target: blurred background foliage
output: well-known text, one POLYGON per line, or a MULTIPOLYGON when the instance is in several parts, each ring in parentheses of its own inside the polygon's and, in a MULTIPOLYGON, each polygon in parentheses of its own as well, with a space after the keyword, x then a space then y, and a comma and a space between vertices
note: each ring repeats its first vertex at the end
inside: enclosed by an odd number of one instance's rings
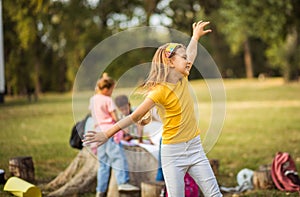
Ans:
MULTIPOLYGON (((119 1, 111 0, 2 0, 3 12, 5 73, 6 95, 16 95, 33 93, 37 96, 44 92, 67 92, 71 90, 79 67, 85 57, 93 47, 106 38, 118 32, 133 27, 162 25, 166 27, 173 28, 190 35, 192 23, 199 20, 211 21, 210 27, 214 32, 201 40, 201 44, 210 52, 224 78, 252 78, 260 76, 276 77, 281 76, 288 82, 298 80, 300 69, 299 53, 300 49, 300 1, 296 0, 279 1, 275 0, 247 0, 243 1, 233 0, 126 0, 119 1)), ((122 55, 109 65, 108 71, 112 77, 117 78, 133 66, 151 61, 154 49, 136 50, 122 55)), ((189 76, 193 79, 201 78, 201 74, 196 74, 189 76)), ((112 45, 108 50, 114 50, 112 45)))

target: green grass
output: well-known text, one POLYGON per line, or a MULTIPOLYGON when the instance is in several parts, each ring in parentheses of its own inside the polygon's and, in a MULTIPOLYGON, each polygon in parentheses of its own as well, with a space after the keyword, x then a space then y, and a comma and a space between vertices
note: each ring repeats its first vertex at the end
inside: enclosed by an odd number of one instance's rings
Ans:
POLYGON ((70 148, 68 144, 68 138, 70 134, 70 129, 73 125, 73 121, 71 105, 71 98, 69 94, 65 95, 46 95, 41 97, 39 102, 33 103, 27 103, 26 99, 6 98, 6 103, 1 105, 0 124, 1 129, 0 138, 1 149, 0 154, 0 167, 4 169, 8 173, 8 164, 9 158, 19 156, 32 156, 34 161, 36 177, 38 181, 48 181, 59 173, 63 168, 67 166, 70 159, 76 155, 76 151, 70 148))
MULTIPOLYGON (((217 142, 209 153, 207 157, 218 159, 220 164, 218 179, 219 183, 224 186, 236 186, 236 175, 242 168, 249 168, 255 170, 261 165, 270 164, 276 152, 281 151, 286 151, 290 153, 296 162, 299 172, 300 166, 300 83, 284 84, 282 79, 276 78, 263 81, 242 79, 236 80, 225 80, 224 85, 226 96, 224 103, 226 107, 225 121, 217 142)), ((8 166, 9 158, 19 156, 32 156, 34 161, 37 184, 47 183, 65 169, 78 151, 70 147, 68 143, 70 132, 74 122, 72 107, 72 94, 50 94, 42 95, 37 103, 28 103, 26 98, 14 98, 6 97, 6 102, 0 106, 1 111, 0 116, 0 167, 6 171, 8 177, 8 166)), ((191 82, 194 91, 198 101, 200 113, 200 127, 204 136, 213 120, 211 95, 205 81, 200 80, 191 82)), ((296 194, 288 194, 275 190, 256 190, 244 194, 244 196, 299 196, 296 194)), ((81 112, 85 112, 87 100, 81 98, 82 106, 81 112)), ((116 90, 115 96, 120 92, 131 92, 126 90, 116 90)), ((7 193, 0 191, 0 196, 10 196, 7 193)), ((138 104, 140 100, 132 100, 133 105, 138 104)))

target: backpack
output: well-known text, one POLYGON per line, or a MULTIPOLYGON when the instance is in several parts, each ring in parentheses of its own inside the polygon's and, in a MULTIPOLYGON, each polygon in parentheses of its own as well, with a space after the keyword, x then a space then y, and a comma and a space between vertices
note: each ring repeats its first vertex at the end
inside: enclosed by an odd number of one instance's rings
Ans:
POLYGON ((272 179, 275 185, 279 190, 284 191, 294 192, 298 191, 300 194, 300 180, 297 171, 295 163, 291 156, 287 153, 278 152, 275 156, 272 163, 271 173, 272 179))
POLYGON ((82 141, 84 133, 84 127, 85 129, 86 120, 90 117, 89 113, 83 120, 77 122, 73 127, 71 131, 71 135, 69 141, 70 146, 73 148, 79 149, 81 150, 83 148, 82 141))

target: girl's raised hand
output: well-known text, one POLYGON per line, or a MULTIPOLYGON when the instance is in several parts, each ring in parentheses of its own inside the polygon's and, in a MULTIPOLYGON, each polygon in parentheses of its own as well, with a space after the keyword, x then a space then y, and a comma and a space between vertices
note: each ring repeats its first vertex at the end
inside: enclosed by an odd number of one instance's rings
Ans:
POLYGON ((207 30, 203 29, 211 22, 203 22, 201 19, 201 21, 193 23, 192 28, 193 26, 193 36, 192 34, 193 39, 197 40, 197 42, 200 38, 201 37, 206 34, 210 32, 212 32, 212 30, 210 29, 205 29, 207 30))
POLYGON ((93 131, 89 131, 84 135, 84 139, 82 141, 84 146, 91 144, 91 143, 96 142, 97 146, 100 146, 106 142, 107 142, 108 138, 105 132, 97 132, 93 131))

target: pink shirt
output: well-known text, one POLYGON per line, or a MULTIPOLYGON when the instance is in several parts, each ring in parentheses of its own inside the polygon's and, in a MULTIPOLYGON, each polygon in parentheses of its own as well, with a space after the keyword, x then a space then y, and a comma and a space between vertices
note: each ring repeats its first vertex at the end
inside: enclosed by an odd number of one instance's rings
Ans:
MULTIPOLYGON (((116 107, 111 97, 100 94, 95 94, 92 98, 91 96, 89 108, 91 112, 95 124, 95 128, 97 132, 100 131, 105 131, 112 127, 116 122, 112 119, 111 113, 116 110, 116 107)), ((114 135, 114 139, 116 143, 119 143, 123 136, 123 132, 121 131, 114 135)))

